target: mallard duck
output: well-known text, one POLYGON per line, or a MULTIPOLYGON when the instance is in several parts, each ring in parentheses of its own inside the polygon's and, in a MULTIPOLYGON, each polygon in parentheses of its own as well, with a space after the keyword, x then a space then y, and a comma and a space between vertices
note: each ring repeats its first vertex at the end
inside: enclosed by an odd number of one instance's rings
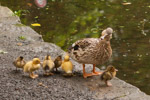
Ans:
POLYGON ((116 71, 117 71, 119 70, 115 69, 115 67, 111 65, 109 65, 106 70, 102 73, 101 77, 100 77, 102 81, 104 81, 107 86, 112 86, 112 84, 107 82, 109 81, 107 80, 110 80, 116 76, 116 71))
POLYGON ((102 74, 102 72, 97 72, 95 71, 95 67, 96 65, 100 65, 106 62, 107 61, 108 61, 112 54, 112 50, 111 48, 110 41, 113 31, 113 29, 112 28, 108 28, 106 29, 102 32, 102 36, 99 38, 87 38, 79 40, 72 44, 72 45, 68 50, 70 56, 76 61, 83 64, 83 77, 86 78, 89 76, 98 75, 102 74), (92 73, 86 73, 85 70, 85 64, 93 64, 93 69, 92 73))
POLYGON ((19 57, 17 57, 17 58, 13 63, 16 68, 16 72, 17 70, 17 68, 23 68, 23 66, 27 63, 23 60, 25 59, 21 56, 19 57))
POLYGON ((45 55, 45 58, 43 62, 43 70, 45 71, 45 75, 52 75, 54 74, 50 72, 54 69, 54 63, 51 59, 51 56, 47 55, 46 57, 45 55), (48 71, 48 72, 47 73, 47 71, 48 71))
POLYGON ((64 76, 72 76, 73 75, 72 71, 73 69, 73 65, 71 61, 70 62, 69 57, 70 56, 66 55, 63 62, 62 63, 61 68, 62 66, 62 68, 65 72, 64 76))
POLYGON ((61 65, 62 63, 62 57, 60 56, 58 56, 54 61, 56 72, 58 72, 57 67, 58 69, 61 65))
POLYGON ((38 58, 33 58, 33 60, 27 62, 24 66, 24 72, 25 72, 29 73, 30 77, 34 79, 35 78, 39 76, 37 75, 36 75, 33 73, 34 71, 39 69, 41 65, 40 64, 40 59, 38 58))

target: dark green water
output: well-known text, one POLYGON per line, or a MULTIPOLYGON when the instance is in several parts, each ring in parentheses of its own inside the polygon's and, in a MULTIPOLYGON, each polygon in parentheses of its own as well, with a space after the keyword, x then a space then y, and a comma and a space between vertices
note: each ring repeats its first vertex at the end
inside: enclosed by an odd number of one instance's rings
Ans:
POLYGON ((143 91, 148 94, 150 94, 150 0, 48 0, 47 6, 44 8, 39 8, 34 4, 33 0, 0 0, 1 5, 7 6, 14 11, 25 10, 20 17, 21 17, 22 23, 29 26, 33 23, 40 23, 42 27, 31 27, 35 30, 40 34, 42 34, 45 41, 54 43, 61 47, 62 49, 66 50, 70 44, 79 39, 87 37, 99 37, 102 30, 108 27, 112 27, 114 30, 113 38, 111 42, 113 50, 113 56, 111 60, 108 64, 113 64, 119 71, 116 76, 140 88, 143 91), (131 5, 123 5, 122 2, 131 2, 131 5), (32 4, 31 8, 28 3, 32 4))

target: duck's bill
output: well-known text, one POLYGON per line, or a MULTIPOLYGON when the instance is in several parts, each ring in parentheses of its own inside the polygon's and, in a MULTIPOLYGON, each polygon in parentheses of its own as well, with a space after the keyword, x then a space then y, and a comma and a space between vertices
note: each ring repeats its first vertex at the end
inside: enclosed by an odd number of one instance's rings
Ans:
POLYGON ((100 39, 104 40, 104 38, 105 38, 107 34, 104 35, 100 37, 102 38, 100 39))
POLYGON ((118 71, 118 69, 115 69, 115 71, 118 71))

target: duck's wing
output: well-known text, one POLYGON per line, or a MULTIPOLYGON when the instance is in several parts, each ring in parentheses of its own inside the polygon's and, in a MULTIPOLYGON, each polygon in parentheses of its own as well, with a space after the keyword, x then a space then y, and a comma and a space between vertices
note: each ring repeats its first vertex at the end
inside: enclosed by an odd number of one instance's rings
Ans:
POLYGON ((99 42, 97 38, 84 38, 86 39, 79 40, 72 44, 73 45, 69 47, 68 50, 70 52, 73 50, 78 50, 79 48, 83 50, 90 47, 92 45, 94 45, 98 43, 99 42))
POLYGON ((95 58, 96 52, 94 55, 94 51, 95 53, 97 49, 96 49, 98 42, 99 44, 99 39, 95 38, 86 38, 84 39, 76 41, 73 45, 72 43, 72 45, 68 50, 68 52, 71 58, 80 63, 92 64, 95 63, 95 59, 92 58, 95 58), (89 59, 90 58, 92 59, 89 59))

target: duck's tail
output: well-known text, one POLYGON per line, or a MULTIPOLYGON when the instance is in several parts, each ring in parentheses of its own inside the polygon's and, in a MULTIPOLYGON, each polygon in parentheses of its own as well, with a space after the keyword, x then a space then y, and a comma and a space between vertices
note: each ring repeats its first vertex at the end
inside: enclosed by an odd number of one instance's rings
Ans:
POLYGON ((72 74, 73 76, 72 71, 68 71, 67 74, 67 76, 72 76, 72 74))
POLYGON ((67 71, 67 75, 68 74, 72 73, 72 71, 67 71))

